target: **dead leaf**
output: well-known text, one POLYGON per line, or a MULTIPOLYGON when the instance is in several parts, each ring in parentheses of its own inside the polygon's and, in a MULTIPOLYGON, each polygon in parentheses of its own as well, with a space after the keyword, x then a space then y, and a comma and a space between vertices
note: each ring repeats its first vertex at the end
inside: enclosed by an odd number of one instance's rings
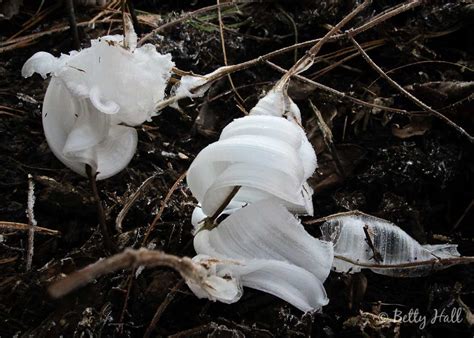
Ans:
POLYGON ((414 116, 410 118, 410 122, 405 126, 401 127, 397 124, 392 125, 392 134, 397 137, 402 139, 406 139, 415 136, 419 136, 424 135, 427 131, 431 129, 432 120, 431 117, 425 116, 414 116))

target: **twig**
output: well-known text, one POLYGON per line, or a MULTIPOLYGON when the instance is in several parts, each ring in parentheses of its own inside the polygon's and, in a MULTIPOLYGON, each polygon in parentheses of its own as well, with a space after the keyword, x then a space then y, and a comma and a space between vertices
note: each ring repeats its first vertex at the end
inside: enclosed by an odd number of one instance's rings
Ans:
POLYGON ((465 218, 469 211, 474 205, 474 200, 471 201, 471 202, 464 211, 462 215, 459 218, 451 230, 451 233, 455 231, 459 226, 461 223, 465 218))
POLYGON ((137 17, 135 9, 133 2, 133 0, 127 0, 127 6, 131 17, 135 32, 139 35, 141 34, 141 29, 138 18, 137 17))
POLYGON ((365 0, 362 4, 358 6, 346 16, 330 30, 326 33, 324 37, 319 40, 304 56, 297 61, 277 83, 274 88, 277 89, 282 89, 287 86, 289 80, 293 75, 297 75, 310 67, 314 62, 316 56, 320 50, 323 45, 344 26, 353 18, 370 4, 372 0, 365 0))
POLYGON ((155 29, 148 33, 139 40, 138 45, 139 47, 145 42, 151 39, 153 35, 159 32, 177 24, 187 20, 196 16, 200 14, 214 10, 217 8, 223 7, 232 6, 236 4, 236 2, 227 2, 219 4, 212 5, 205 7, 199 9, 188 13, 177 19, 164 24, 155 29))
POLYGON ((14 257, 9 257, 0 259, 0 265, 8 264, 14 262, 18 259, 18 256, 12 256, 14 257))
POLYGON ((92 169, 90 165, 86 164, 86 173, 89 179, 94 201, 96 205, 98 216, 100 230, 102 234, 103 239, 106 250, 110 253, 116 252, 116 246, 111 237, 110 236, 108 228, 106 222, 105 212, 99 195, 96 183, 96 177, 97 173, 92 173, 92 169))
MULTIPOLYGON (((402 109, 393 108, 371 103, 362 100, 346 94, 335 89, 324 85, 318 82, 309 79, 303 76, 299 75, 294 75, 295 78, 313 86, 316 88, 323 90, 332 94, 342 99, 346 99, 360 105, 372 108, 376 108, 382 110, 397 113, 406 115, 411 114, 407 111, 402 109)), ((287 70, 267 60, 266 63, 275 69, 283 73, 285 73, 287 70)))
POLYGON ((136 267, 133 267, 131 271, 127 280, 127 287, 125 292, 124 303, 122 307, 122 309, 118 323, 119 321, 119 326, 118 330, 119 334, 122 334, 124 322, 124 320, 127 308, 131 290, 133 283, 134 276, 137 269, 136 267))
POLYGON ((366 23, 352 30, 351 29, 352 34, 358 34, 371 28, 393 17, 423 4, 423 0, 409 0, 404 3, 395 6, 379 14, 366 23))
POLYGON ((241 186, 234 186, 232 190, 223 202, 219 207, 214 213, 213 215, 209 217, 209 221, 213 224, 215 223, 215 221, 218 217, 225 209, 235 196, 238 192, 240 190, 241 186))
MULTIPOLYGON (((335 68, 342 65, 348 61, 360 55, 357 51, 354 53, 349 55, 339 60, 320 70, 313 75, 308 77, 314 80, 315 79, 322 76, 330 71, 335 68)), ((382 42, 378 44, 373 44, 366 48, 366 50, 371 50, 379 47, 383 45, 385 40, 381 40, 382 42)))
POLYGON ((66 4, 66 8, 70 25, 73 40, 74 48, 77 50, 81 49, 80 48, 80 43, 76 18, 74 10, 74 1, 72 0, 65 0, 66 4))
MULTIPOLYGON (((407 64, 393 68, 387 71, 384 72, 387 74, 392 73, 398 70, 413 66, 432 63, 439 64, 443 64, 455 66, 461 68, 461 71, 467 70, 474 73, 474 69, 471 68, 466 65, 461 64, 453 62, 446 61, 440 60, 426 60, 424 61, 420 61, 407 64)), ((371 82, 367 88, 369 88, 369 89, 381 78, 380 74, 376 79, 371 82)), ((360 45, 363 46, 363 44, 360 45)))
POLYGON ((139 187, 130 197, 127 201, 122 209, 117 216, 115 224, 116 224, 116 228, 117 232, 122 233, 122 223, 124 219, 133 205, 143 193, 145 193, 150 185, 156 177, 157 177, 158 173, 154 173, 154 174, 145 180, 139 187))
POLYGON ((358 210, 351 210, 349 211, 341 212, 326 216, 316 219, 302 222, 306 225, 321 223, 330 220, 344 216, 364 216, 377 220, 386 222, 387 221, 383 219, 372 215, 367 214, 358 210))
MULTIPOLYGON (((192 92, 196 92, 202 88, 211 84, 228 74, 246 69, 269 60, 274 57, 287 52, 292 51, 295 49, 313 45, 322 40, 322 38, 318 38, 289 46, 276 50, 251 60, 246 61, 242 63, 233 65, 227 67, 223 67, 212 75, 206 78, 206 82, 202 85, 193 89, 192 92)), ((409 3, 405 3, 406 6, 397 6, 382 15, 371 20, 365 24, 351 30, 351 34, 354 35, 361 33, 386 20, 392 17, 417 6, 421 4, 421 1, 412 1, 409 3)), ((183 98, 182 97, 172 96, 158 103, 156 110, 159 111, 183 98)), ((408 113, 408 111, 380 106, 376 107, 378 105, 370 105, 373 107, 399 113, 408 113)), ((346 33, 332 35, 328 39, 328 41, 335 41, 346 37, 346 33)), ((348 97, 351 100, 363 105, 368 105, 368 103, 354 98, 348 97)), ((331 90, 331 88, 325 86, 318 88, 322 89, 331 90)), ((342 96, 346 96, 343 92, 342 96)))
POLYGON ((324 120, 319 110, 313 103, 310 99, 309 101, 310 105, 312 109, 316 116, 316 121, 321 132, 323 136, 323 139, 329 151, 330 151, 339 173, 342 178, 346 178, 346 174, 342 164, 336 148, 333 141, 333 137, 331 129, 327 125, 324 120))
MULTIPOLYGON (((32 42, 39 38, 55 33, 63 32, 69 30, 71 26, 65 26, 61 27, 55 28, 49 30, 31 34, 27 36, 16 38, 12 40, 4 42, 0 42, 0 53, 1 53, 17 49, 18 48, 28 46, 32 42)), ((98 23, 102 23, 121 22, 121 20, 115 19, 105 19, 97 22, 98 23)), ((78 27, 87 26, 89 22, 81 22, 77 24, 78 27)))
MULTIPOLYGON (((19 231, 29 231, 30 227, 30 225, 22 223, 5 221, 0 221, 0 229, 14 230, 19 231)), ((49 235, 54 236, 59 236, 60 232, 56 230, 54 230, 42 227, 36 226, 35 228, 35 232, 39 234, 49 235)))
POLYGON ((357 42, 353 37, 351 32, 349 32, 348 36, 351 41, 369 65, 384 78, 395 88, 398 90, 409 99, 418 106, 427 111, 436 117, 445 122, 450 126, 455 129, 464 136, 472 143, 474 143, 474 137, 467 133, 463 128, 459 126, 444 115, 430 107, 417 98, 406 90, 383 71, 368 55, 364 50, 357 42))
POLYGON ((142 246, 147 244, 148 242, 148 238, 155 228, 163 213, 165 208, 166 208, 167 204, 175 190, 176 190, 181 182, 185 177, 187 173, 187 171, 183 172, 174 183, 161 203, 160 208, 157 214, 152 222, 147 229, 142 243, 142 246))
POLYGON ((29 227, 28 236, 28 246, 26 264, 26 271, 29 271, 31 269, 34 252, 34 236, 37 224, 37 221, 35 220, 34 213, 35 196, 34 193, 34 184, 32 175, 28 174, 28 190, 27 211, 28 223, 29 227))
MULTIPOLYGON (((225 66, 228 66, 228 62, 226 48, 225 43, 224 30, 224 26, 222 18, 221 10, 220 6, 218 6, 217 9, 219 26, 219 30, 221 43, 221 47, 225 66)), ((244 104, 243 106, 244 100, 238 92, 233 82, 231 74, 227 74, 228 79, 231 87, 234 92, 239 100, 238 102, 241 107, 241 111, 243 109, 245 112, 244 104)), ((217 5, 219 5, 220 5, 220 0, 217 0, 217 5)))
POLYGON ((153 332, 162 315, 171 302, 173 301, 178 290, 183 286, 184 282, 183 280, 180 280, 173 288, 172 290, 168 292, 165 298, 162 302, 158 307, 144 335, 144 338, 149 338, 153 332))
MULTIPOLYGON (((290 23, 293 29, 295 42, 293 43, 297 44, 298 42, 298 31, 297 26, 293 18, 279 5, 277 5, 277 9, 285 16, 290 23)), ((298 48, 295 48, 294 51, 294 63, 296 63, 298 59, 298 48)))
POLYGON ((350 263, 354 265, 366 268, 375 269, 396 269, 411 268, 415 268, 423 266, 432 266, 433 268, 443 266, 459 265, 464 264, 469 264, 474 263, 474 256, 468 256, 449 258, 444 258, 434 259, 423 261, 405 263, 393 264, 370 264, 358 262, 344 256, 338 255, 334 255, 334 258, 350 263))
POLYGON ((202 275, 199 269, 200 265, 195 264, 189 257, 179 257, 159 251, 149 250, 142 248, 137 250, 127 249, 123 252, 99 261, 73 273, 65 278, 54 283, 48 288, 50 295, 55 298, 61 297, 103 275, 127 268, 135 267, 143 265, 149 267, 163 266, 172 268, 180 273, 185 280, 190 280, 200 282, 202 281, 202 275))

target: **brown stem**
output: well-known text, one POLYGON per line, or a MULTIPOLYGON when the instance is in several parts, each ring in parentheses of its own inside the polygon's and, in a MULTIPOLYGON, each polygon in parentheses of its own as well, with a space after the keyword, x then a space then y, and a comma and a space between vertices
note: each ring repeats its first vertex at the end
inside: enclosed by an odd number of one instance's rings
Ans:
POLYGON ((77 50, 81 49, 80 48, 80 43, 76 18, 74 9, 74 5, 73 0, 65 0, 68 17, 70 25, 71 32, 73 39, 74 48, 77 50))
POLYGON ((213 215, 209 217, 209 221, 213 223, 215 222, 215 221, 218 217, 225 209, 229 204, 238 192, 240 190, 241 186, 235 186, 223 202, 219 207, 214 213, 213 215))
POLYGON ((136 34, 139 35, 141 34, 141 29, 138 18, 136 14, 135 7, 134 8, 133 0, 127 0, 127 5, 129 12, 131 16, 132 21, 136 34))
POLYGON ((96 177, 97 173, 92 173, 92 167, 86 163, 86 173, 89 179, 91 188, 93 195, 94 201, 96 204, 100 229, 103 237, 105 247, 108 252, 112 253, 117 251, 115 244, 110 236, 108 228, 106 222, 105 212, 98 192, 96 181, 96 177))

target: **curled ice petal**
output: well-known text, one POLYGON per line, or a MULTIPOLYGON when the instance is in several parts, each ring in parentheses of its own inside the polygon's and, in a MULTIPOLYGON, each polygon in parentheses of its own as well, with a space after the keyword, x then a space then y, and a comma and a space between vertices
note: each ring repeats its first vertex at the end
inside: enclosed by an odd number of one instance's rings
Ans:
POLYGON ((112 176, 122 170, 129 163, 135 152, 137 143, 137 134, 134 128, 115 125, 111 125, 109 115, 104 114, 97 110, 88 99, 78 99, 72 95, 63 83, 58 78, 53 78, 46 93, 43 105, 43 126, 49 147, 58 159, 74 171, 81 175, 86 176, 85 169, 86 164, 90 165, 93 169, 99 172, 96 179, 103 179, 112 176))
POLYGON ((221 261, 234 260, 240 264, 218 264, 216 272, 219 276, 220 269, 227 269, 234 280, 238 281, 243 285, 270 293, 285 300, 304 311, 318 309, 327 303, 327 298, 322 283, 327 278, 332 264, 333 250, 331 243, 318 240, 308 234, 298 220, 291 214, 275 199, 267 199, 255 203, 236 211, 229 216, 216 228, 209 230, 202 229, 195 235, 194 246, 197 253, 217 258, 221 261))
POLYGON ((116 103, 112 101, 103 102, 101 101, 100 90, 98 86, 93 86, 90 91, 89 94, 90 100, 91 102, 94 106, 96 108, 100 111, 106 114, 113 114, 117 113, 120 109, 120 106, 116 103))
MULTIPOLYGON (((369 268, 373 271, 380 274, 399 277, 413 277, 425 275, 433 269, 433 265, 429 264, 440 258, 449 258, 458 257, 457 245, 446 244, 436 245, 422 245, 397 226, 385 220, 368 215, 359 213, 352 215, 344 215, 331 218, 321 226, 324 240, 333 241, 335 257, 333 268, 338 272, 357 272, 364 268, 369 268), (389 267, 409 263, 420 263, 412 267, 394 268, 389 267), (374 248, 370 247, 366 232, 371 238, 374 248), (377 269, 377 265, 382 266, 377 269)), ((437 268, 448 267, 444 265, 437 268)))

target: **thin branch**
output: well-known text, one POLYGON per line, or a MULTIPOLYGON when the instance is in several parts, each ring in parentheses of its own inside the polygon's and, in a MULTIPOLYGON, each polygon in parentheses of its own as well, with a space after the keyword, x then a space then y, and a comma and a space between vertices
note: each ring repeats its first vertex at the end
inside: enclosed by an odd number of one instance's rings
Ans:
POLYGON ((351 32, 349 32, 348 36, 351 41, 369 65, 392 85, 396 89, 418 106, 432 114, 434 116, 443 121, 455 129, 464 136, 472 143, 474 143, 474 137, 468 133, 461 127, 452 121, 447 117, 439 112, 433 109, 424 103, 406 90, 383 71, 368 55, 364 50, 357 42, 353 37, 351 32))
POLYGON ((142 194, 146 192, 150 185, 154 180, 157 177, 158 173, 154 173, 154 174, 145 180, 139 187, 129 198, 122 209, 119 213, 116 219, 115 223, 117 232, 122 233, 122 223, 124 219, 133 205, 138 199, 142 194))
POLYGON ((148 238, 155 228, 159 220, 160 220, 165 208, 166 208, 167 204, 175 190, 176 190, 181 182, 185 177, 187 173, 187 171, 183 172, 174 183, 161 203, 160 208, 157 214, 152 222, 147 229, 142 243, 142 246, 147 244, 148 242, 148 238))
POLYGON ((423 0, 409 0, 404 3, 395 6, 379 14, 370 20, 366 23, 352 30, 351 29, 351 34, 356 35, 369 29, 393 17, 423 4, 423 0))
MULTIPOLYGON (((210 76, 206 77, 206 82, 202 85, 193 89, 192 92, 197 92, 202 88, 209 85, 225 76, 231 73, 243 70, 262 63, 274 57, 293 50, 299 48, 310 46, 322 40, 322 38, 318 38, 289 46, 276 50, 251 60, 246 61, 242 63, 219 68, 219 71, 215 72, 210 76)), ((392 9, 388 10, 385 14, 380 17, 376 17, 365 24, 351 30, 351 34, 354 35, 361 33, 386 20, 392 17, 417 6, 421 4, 421 1, 412 1, 402 6, 396 6, 392 9)), ((160 101, 155 109, 159 111, 183 98, 183 97, 172 96, 167 99, 160 101)), ((329 37, 327 41, 335 41, 346 37, 347 32, 338 34, 329 37)), ((409 113, 406 111, 387 108, 387 107, 372 105, 372 107, 400 113, 409 113)), ((360 104, 367 105, 364 101, 353 98, 348 98, 360 104)), ((324 87, 327 89, 332 89, 328 87, 324 87)))
POLYGON ((315 114, 316 118, 316 121, 321 132, 326 146, 331 154, 335 163, 340 176, 343 178, 346 178, 346 174, 336 148, 333 141, 333 135, 331 129, 327 125, 324 120, 319 110, 313 103, 311 100, 309 100, 310 106, 315 114))
POLYGON ((347 211, 341 212, 326 216, 316 219, 303 222, 306 225, 316 224, 321 223, 337 218, 344 216, 364 216, 377 220, 385 222, 387 222, 387 220, 371 215, 365 213, 358 210, 349 210, 351 211, 347 211))
POLYGON ((74 8, 74 1, 72 0, 65 0, 66 4, 66 8, 70 25, 71 30, 71 34, 73 39, 74 48, 77 50, 81 49, 80 48, 80 42, 78 33, 78 29, 74 8))
POLYGON ((138 41, 138 46, 144 45, 142 44, 151 39, 155 34, 175 25, 192 18, 203 13, 215 10, 217 8, 232 6, 236 4, 236 2, 226 2, 224 3, 207 6, 186 14, 179 18, 171 21, 162 25, 148 33, 138 41))
POLYGON ((431 266, 435 268, 443 266, 459 265, 466 264, 470 264, 474 263, 474 256, 468 256, 448 258, 431 259, 431 260, 412 262, 407 263, 391 264, 369 264, 358 262, 344 256, 338 255, 334 255, 334 258, 341 260, 360 267, 374 269, 392 269, 415 268, 425 266, 431 266))
POLYGON ((89 179, 94 201, 96 204, 100 229, 103 237, 104 243, 106 250, 112 253, 117 251, 115 244, 110 236, 108 228, 106 222, 105 212, 98 192, 96 181, 96 177, 97 173, 92 173, 92 169, 90 165, 86 164, 86 173, 89 179))
POLYGON ((131 17, 135 32, 139 35, 141 34, 141 28, 137 16, 133 2, 133 0, 127 0, 127 6, 131 17))
POLYGON ((225 209, 229 204, 238 192, 240 190, 241 186, 234 186, 230 193, 219 207, 214 213, 213 215, 209 217, 209 221, 213 224, 215 223, 215 221, 218 217, 225 209))
POLYGON ((372 258, 378 263, 380 264, 383 260, 382 256, 375 246, 373 242, 372 237, 370 233, 369 227, 366 223, 363 228, 365 236, 366 236, 366 241, 371 250, 372 250, 373 256, 372 258))
MULTIPOLYGON (((299 75, 294 75, 295 78, 306 83, 314 86, 315 88, 323 90, 332 94, 342 99, 346 99, 360 105, 372 108, 376 108, 382 110, 402 114, 407 115, 411 114, 408 111, 400 109, 388 107, 380 105, 367 102, 344 93, 315 81, 309 79, 303 76, 299 75)), ((285 73, 287 70, 267 60, 266 63, 275 69, 283 73, 285 73)))
POLYGON ((162 315, 171 302, 174 300, 175 296, 179 289, 183 286, 184 282, 183 280, 180 280, 166 296, 162 303, 159 305, 144 335, 144 338, 152 337, 151 336, 154 330, 162 315))
MULTIPOLYGON (((228 62, 226 48, 225 44, 224 29, 224 24, 222 18, 221 10, 220 6, 218 6, 217 9, 219 26, 219 30, 221 43, 221 47, 225 66, 228 66, 228 62)), ((245 109, 243 105, 244 101, 244 100, 238 92, 233 82, 231 74, 227 74, 228 79, 231 87, 234 92, 239 100, 239 104, 241 107, 241 111, 243 108, 245 112, 245 109)), ((219 5, 220 5, 220 0, 217 0, 217 5, 219 5)))
POLYGON ((316 56, 324 44, 343 27, 359 13, 367 7, 371 2, 371 0, 365 0, 362 4, 358 6, 327 32, 324 37, 319 40, 305 55, 296 62, 280 80, 274 87, 276 89, 283 89, 287 85, 289 80, 292 76, 300 73, 309 68, 314 62, 316 56))
MULTIPOLYGON (((23 223, 4 221, 0 221, 0 229, 4 229, 18 231, 29 231, 30 227, 30 225, 23 223)), ((35 232, 39 234, 49 235, 53 236, 57 236, 61 235, 59 231, 46 228, 37 226, 35 228, 35 232)))

